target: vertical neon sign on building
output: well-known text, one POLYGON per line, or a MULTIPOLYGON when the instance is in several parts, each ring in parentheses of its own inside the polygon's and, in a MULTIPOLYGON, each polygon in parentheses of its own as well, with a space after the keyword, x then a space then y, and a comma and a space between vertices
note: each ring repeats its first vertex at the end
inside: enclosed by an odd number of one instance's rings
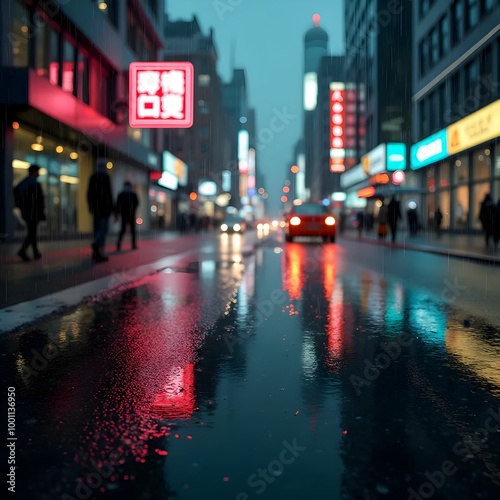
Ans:
POLYGON ((341 173, 345 171, 345 87, 344 83, 338 82, 334 82, 330 84, 330 171, 333 173, 341 173))

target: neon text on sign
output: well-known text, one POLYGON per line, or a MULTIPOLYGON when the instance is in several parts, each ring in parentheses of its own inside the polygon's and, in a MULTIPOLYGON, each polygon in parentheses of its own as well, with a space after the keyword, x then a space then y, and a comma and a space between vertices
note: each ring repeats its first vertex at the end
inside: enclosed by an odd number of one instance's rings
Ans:
POLYGON ((192 64, 188 62, 136 62, 129 65, 129 106, 130 110, 129 121, 131 127, 162 128, 190 128, 193 123, 193 81, 194 69, 192 64))
POLYGON ((334 173, 340 173, 345 171, 345 88, 343 84, 338 83, 330 85, 330 171, 334 173))

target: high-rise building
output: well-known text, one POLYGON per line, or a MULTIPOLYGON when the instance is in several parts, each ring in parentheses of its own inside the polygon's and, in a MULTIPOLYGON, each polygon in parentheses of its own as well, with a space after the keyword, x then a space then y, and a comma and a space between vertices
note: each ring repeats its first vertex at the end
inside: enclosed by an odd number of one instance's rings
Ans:
MULTIPOLYGON (((395 185, 378 185, 379 180, 385 181, 389 176, 373 177, 379 173, 384 174, 396 169, 406 170, 407 152, 410 142, 411 118, 411 31, 412 5, 423 2, 396 2, 392 0, 352 0, 345 3, 346 67, 346 88, 355 93, 355 132, 354 157, 357 164, 350 166, 341 177, 341 189, 347 192, 346 206, 358 206, 358 192, 361 188, 370 187, 366 193, 375 196, 389 193, 395 185)), ((415 178, 408 174, 404 187, 408 192, 415 182, 415 178)), ((403 185, 398 191, 403 192, 403 185)))
POLYGON ((249 109, 246 76, 244 69, 234 68, 230 82, 222 84, 222 97, 223 107, 225 111, 227 136, 229 143, 230 160, 228 166, 232 176, 231 203, 235 207, 240 208, 241 198, 246 197, 248 188, 248 167, 249 159, 250 141, 254 142, 254 130, 251 135, 248 127, 249 109))
POLYGON ((346 121, 349 116, 347 98, 345 88, 345 56, 324 56, 320 61, 317 72, 318 89, 317 94, 317 106, 313 113, 312 154, 309 168, 312 173, 312 177, 310 186, 312 198, 318 200, 330 198, 332 193, 340 190, 340 175, 345 167, 346 155, 346 121), (331 151, 335 145, 331 145, 332 127, 332 108, 331 97, 335 87, 341 89, 344 110, 341 114, 343 122, 336 125, 341 132, 342 146, 336 149, 342 152, 344 156, 336 164, 331 157, 331 151))
MULTIPOLYGON (((173 129, 166 132, 166 148, 183 160, 189 166, 189 178, 184 197, 191 191, 197 192, 200 182, 207 181, 216 183, 218 192, 222 192, 222 173, 227 167, 230 157, 225 112, 223 105, 222 83, 217 71, 217 63, 218 59, 213 30, 204 36, 196 16, 187 21, 172 21, 166 16, 164 30, 166 45, 162 55, 166 61, 188 61, 193 64, 195 73, 194 94, 194 123, 190 129, 173 129)), ((200 214, 213 216, 216 209, 213 198, 201 195, 200 214)))
POLYGON ((305 178, 306 188, 310 190, 313 182, 314 176, 313 166, 314 164, 313 156, 315 131, 314 128, 314 112, 317 108, 318 92, 318 72, 322 58, 328 55, 328 36, 325 30, 320 27, 320 16, 316 13, 313 17, 314 26, 307 31, 304 37, 304 57, 303 92, 303 105, 304 109, 303 122, 304 151, 305 157, 305 178))
POLYGON ((500 3, 495 0, 430 0, 423 2, 413 2, 412 52, 413 56, 412 102, 413 110, 413 144, 410 157, 411 167, 419 177, 420 184, 427 192, 422 199, 424 225, 432 226, 435 212, 438 206, 443 214, 442 227, 452 231, 472 231, 482 229, 478 217, 481 201, 490 192, 496 202, 500 197, 500 86, 500 3))
MULTIPOLYGON (((130 128, 127 117, 128 75, 129 64, 135 61, 156 61, 162 44, 164 0, 149 0, 142 2, 119 0, 75 2, 35 2, 24 0, 3 0, 1 7, 0 36, 4 42, 0 57, 0 226, 0 234, 8 239, 23 230, 12 217, 13 203, 12 187, 24 177, 30 164, 37 163, 41 168, 39 180, 45 193, 47 224, 40 230, 52 236, 90 232, 92 224, 86 201, 87 184, 98 158, 105 158, 116 194, 126 180, 132 181, 140 200, 138 217, 142 220, 139 229, 149 229, 151 213, 149 202, 149 172, 161 169, 162 134, 159 130, 130 128)), ((168 225, 172 212, 172 191, 163 190, 162 201, 168 225)))

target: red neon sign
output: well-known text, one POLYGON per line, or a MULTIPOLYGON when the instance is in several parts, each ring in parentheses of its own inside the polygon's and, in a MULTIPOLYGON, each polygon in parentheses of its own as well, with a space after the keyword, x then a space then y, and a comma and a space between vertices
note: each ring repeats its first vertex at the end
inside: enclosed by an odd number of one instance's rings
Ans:
POLYGON ((345 97, 345 90, 337 89, 332 89, 330 92, 330 146, 331 152, 330 167, 330 171, 334 173, 340 173, 345 171, 345 97))
POLYGON ((193 123, 194 76, 194 66, 188 62, 134 62, 129 65, 129 122, 131 127, 140 128, 190 128, 193 123))

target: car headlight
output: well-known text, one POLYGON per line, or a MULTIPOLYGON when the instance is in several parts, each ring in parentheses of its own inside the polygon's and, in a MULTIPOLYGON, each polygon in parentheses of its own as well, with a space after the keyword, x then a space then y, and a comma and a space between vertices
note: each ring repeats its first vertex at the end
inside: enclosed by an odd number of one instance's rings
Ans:
POLYGON ((330 216, 328 216, 327 218, 326 216, 325 223, 326 225, 331 226, 335 225, 336 222, 334 217, 330 216))
POLYGON ((228 229, 228 228, 227 224, 222 224, 221 227, 221 231, 227 231, 228 229))
POLYGON ((300 225, 301 221, 301 219, 299 217, 295 216, 290 219, 290 224, 294 226, 300 225))
POLYGON ((241 228, 240 224, 237 223, 233 225, 233 230, 237 232, 241 230, 241 228))

